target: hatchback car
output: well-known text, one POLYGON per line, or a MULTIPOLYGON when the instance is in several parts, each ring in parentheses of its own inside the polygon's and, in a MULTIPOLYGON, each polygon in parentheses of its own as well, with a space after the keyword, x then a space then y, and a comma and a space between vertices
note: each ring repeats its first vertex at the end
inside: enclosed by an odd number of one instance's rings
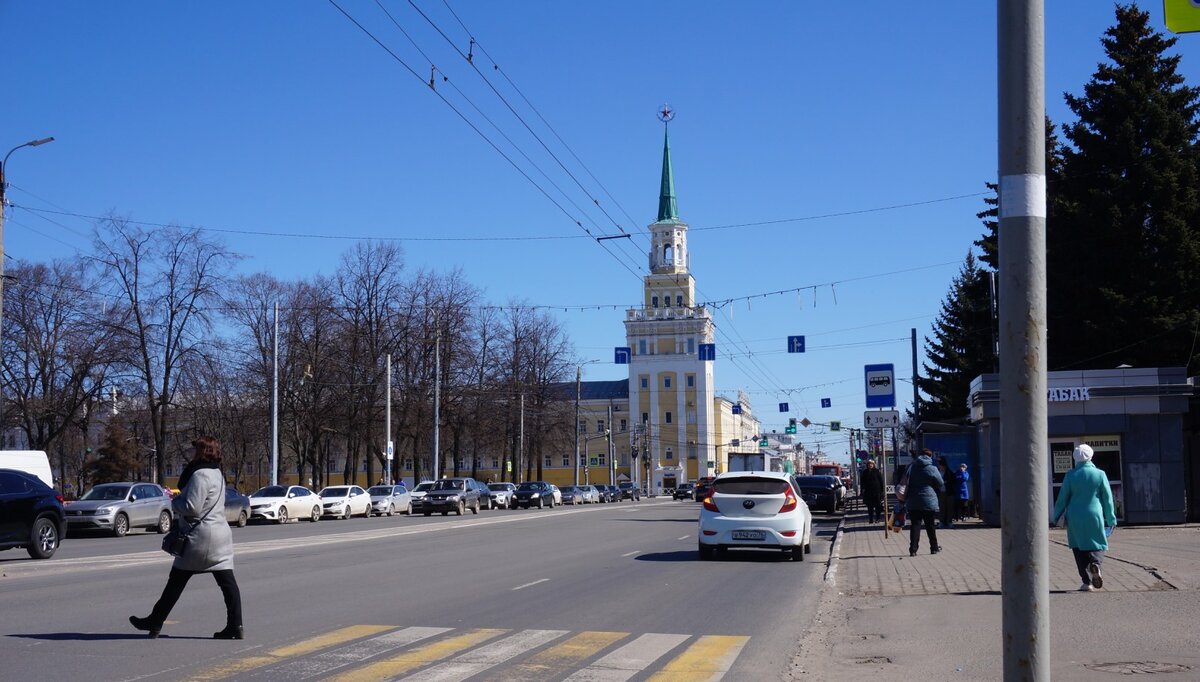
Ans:
POLYGON ((24 548, 33 559, 48 559, 54 554, 66 532, 65 516, 62 496, 43 482, 38 476, 21 471, 0 468, 0 549, 24 548))
POLYGON ((788 475, 781 472, 729 472, 717 476, 713 482, 711 492, 703 498, 698 525, 698 548, 701 559, 712 559, 717 552, 732 548, 770 549, 787 552, 794 561, 804 561, 804 554, 811 551, 812 517, 808 507, 796 492, 788 475))
POLYGON ((549 507, 553 508, 557 501, 555 494, 555 487, 543 481, 528 481, 517 486, 513 496, 513 506, 524 508, 536 507, 538 508, 549 507))
POLYGON ((97 484, 80 498, 65 505, 66 518, 69 530, 100 530, 107 531, 118 537, 125 536, 132 528, 147 528, 164 534, 170 530, 173 517, 170 498, 166 495, 162 487, 153 483, 124 482, 97 484))
POLYGON ((251 512, 250 500, 248 496, 242 495, 235 487, 226 487, 225 496, 225 514, 226 520, 231 526, 244 527, 247 525, 251 512))
POLYGON ((317 495, 321 498, 322 510, 322 515, 344 519, 360 515, 365 518, 369 517, 371 513, 371 496, 362 488, 356 485, 324 487, 317 495))
POLYGON ((313 522, 319 521, 322 514, 322 499, 310 490, 302 486, 292 486, 274 485, 264 487, 251 494, 251 519, 262 519, 283 524, 292 519, 305 518, 313 522))
POLYGON ((487 484, 492 504, 494 507, 508 509, 512 508, 512 496, 516 488, 516 484, 505 482, 487 484))
POLYGON ((412 506, 411 495, 404 485, 376 485, 367 490, 371 504, 371 513, 383 516, 391 516, 398 512, 408 515, 412 514, 412 506))
POLYGON ((695 491, 695 484, 690 482, 679 483, 674 490, 673 495, 674 500, 686 499, 689 500, 693 499, 695 491))
POLYGON ((810 509, 820 509, 827 513, 835 513, 839 504, 839 479, 833 476, 823 475, 799 475, 792 477, 794 486, 810 509))

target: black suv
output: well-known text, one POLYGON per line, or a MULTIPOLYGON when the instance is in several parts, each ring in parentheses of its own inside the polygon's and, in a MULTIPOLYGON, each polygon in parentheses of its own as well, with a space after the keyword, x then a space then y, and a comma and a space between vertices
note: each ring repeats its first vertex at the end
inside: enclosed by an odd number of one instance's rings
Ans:
POLYGON ((623 499, 628 499, 636 501, 640 501, 640 490, 634 483, 626 481, 619 484, 620 498, 623 499))
POLYGON ((677 485, 673 493, 673 499, 677 500, 683 499, 692 500, 695 490, 695 484, 690 482, 685 482, 677 485))
POLYGON ((65 534, 66 529, 63 497, 38 478, 25 472, 9 469, 0 469, 0 549, 24 547, 33 559, 48 559, 53 555, 65 534))
POLYGON ((433 511, 440 511, 442 515, 447 515, 451 510, 462 516, 468 508, 475 514, 478 514, 481 506, 479 486, 473 478, 465 478, 446 478, 435 481, 426 495, 421 501, 421 512, 428 517, 433 511))

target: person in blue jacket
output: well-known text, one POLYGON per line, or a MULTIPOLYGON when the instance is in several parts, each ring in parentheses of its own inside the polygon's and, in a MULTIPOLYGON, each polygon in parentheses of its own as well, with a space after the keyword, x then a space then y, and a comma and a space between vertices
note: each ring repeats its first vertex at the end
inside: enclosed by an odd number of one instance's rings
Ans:
POLYGON ((970 475, 968 471, 968 465, 964 463, 959 464, 959 470, 955 475, 957 486, 954 497, 955 521, 963 521, 966 517, 970 498, 969 491, 969 487, 970 475))
POLYGON ((1110 486, 1106 473, 1092 463, 1093 449, 1084 443, 1073 450, 1074 467, 1066 474, 1055 505, 1053 518, 1056 523, 1065 513, 1066 517, 1068 546, 1072 549, 1082 582, 1079 591, 1091 591, 1104 585, 1100 567, 1108 546, 1108 536, 1117 523, 1110 486))

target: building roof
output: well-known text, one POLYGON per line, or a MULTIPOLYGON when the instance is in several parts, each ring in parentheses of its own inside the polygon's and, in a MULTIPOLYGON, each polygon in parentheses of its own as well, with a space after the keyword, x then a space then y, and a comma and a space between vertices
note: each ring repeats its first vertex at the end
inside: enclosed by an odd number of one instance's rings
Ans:
POLYGON ((673 182, 673 176, 669 144, 669 135, 665 128, 664 133, 664 145, 662 175, 658 213, 656 223, 680 223, 679 219, 673 182))

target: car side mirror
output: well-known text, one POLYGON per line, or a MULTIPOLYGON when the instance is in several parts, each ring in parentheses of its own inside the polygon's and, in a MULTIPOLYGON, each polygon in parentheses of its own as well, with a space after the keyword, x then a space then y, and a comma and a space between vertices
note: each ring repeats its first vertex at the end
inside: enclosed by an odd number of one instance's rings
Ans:
POLYGON ((130 501, 136 501, 138 500, 138 496, 134 495, 131 495, 130 497, 130 501))
POLYGON ((297 495, 294 493, 289 493, 287 497, 289 498, 293 498, 297 495))

